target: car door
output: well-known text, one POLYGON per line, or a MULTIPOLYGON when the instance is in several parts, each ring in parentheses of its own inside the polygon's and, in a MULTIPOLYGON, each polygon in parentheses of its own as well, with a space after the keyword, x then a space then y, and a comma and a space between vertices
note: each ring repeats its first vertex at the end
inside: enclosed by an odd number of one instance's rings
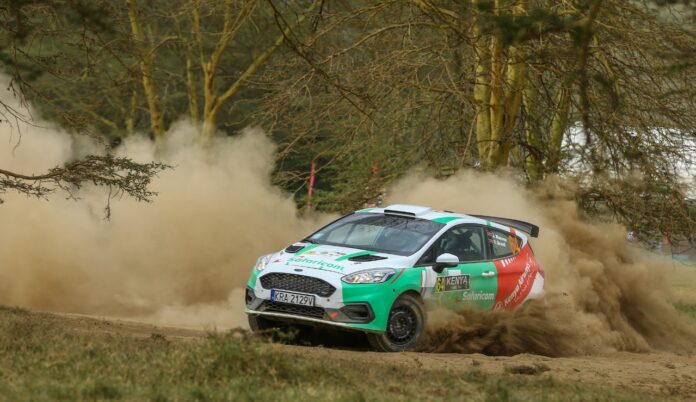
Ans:
POLYGON ((493 308, 497 290, 496 269, 492 262, 488 261, 485 230, 481 225, 464 225, 454 226, 438 238, 420 260, 418 265, 427 266, 431 269, 439 255, 446 253, 452 254, 458 257, 460 263, 455 267, 444 268, 441 273, 434 273, 436 277, 432 289, 429 293, 433 302, 442 306, 451 308, 468 307, 485 310, 489 310, 493 308))
POLYGON ((515 233, 493 228, 487 228, 487 238, 489 254, 498 276, 497 281, 497 292, 494 309, 513 309, 524 301, 531 290, 537 269, 531 260, 528 246, 522 250, 523 241, 515 233))

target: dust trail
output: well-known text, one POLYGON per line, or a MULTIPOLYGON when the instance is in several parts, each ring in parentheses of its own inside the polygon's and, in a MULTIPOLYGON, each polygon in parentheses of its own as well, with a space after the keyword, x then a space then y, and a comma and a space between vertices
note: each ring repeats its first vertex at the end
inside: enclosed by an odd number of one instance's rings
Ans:
POLYGON ((434 351, 478 352, 494 354, 536 353, 550 355, 597 353, 613 350, 645 351, 654 348, 682 352, 693 351, 696 344, 696 332, 672 306, 670 289, 665 279, 673 268, 665 260, 648 255, 627 242, 625 229, 615 224, 590 223, 582 216, 571 197, 572 189, 564 188, 560 181, 553 178, 532 191, 518 186, 512 178, 472 172, 461 172, 444 181, 414 175, 405 179, 390 193, 390 200, 428 205, 443 209, 521 219, 538 224, 541 228, 541 237, 532 240, 532 246, 546 273, 547 297, 543 302, 531 303, 516 311, 483 314, 472 311, 439 312, 429 327, 424 349, 434 351))
MULTIPOLYGON (((164 146, 156 152, 152 143, 140 137, 128 138, 116 152, 141 161, 160 159, 176 168, 160 174, 152 186, 159 194, 152 203, 139 203, 125 199, 111 200, 112 216, 110 221, 103 220, 107 194, 103 189, 87 188, 79 193, 80 201, 66 200, 64 194, 53 194, 48 201, 6 193, 0 211, 0 304, 46 310, 134 318, 161 324, 216 327, 245 326, 242 288, 257 256, 276 251, 320 225, 313 218, 299 218, 293 200, 269 183, 275 145, 259 130, 247 130, 235 139, 220 138, 207 150, 196 144, 196 128, 183 121, 170 129, 164 146)), ((43 122, 36 122, 40 127, 21 126, 21 143, 17 148, 18 127, 5 124, 0 125, 0 162, 4 168, 24 173, 38 173, 71 159, 93 146, 43 122)))
MULTIPOLYGON (((225 328, 245 324, 242 310, 242 287, 257 256, 280 248, 317 228, 326 217, 298 218, 293 200, 269 183, 275 145, 259 130, 248 130, 234 139, 217 139, 208 150, 196 145, 196 128, 185 122, 173 125, 158 153, 150 141, 137 137, 128 138, 118 152, 141 161, 159 159, 177 168, 161 174, 153 186, 160 194, 151 205, 126 200, 112 200, 112 220, 103 220, 107 196, 103 189, 87 188, 80 192, 81 201, 66 200, 62 194, 51 195, 49 202, 6 193, 0 209, 0 304, 55 311, 127 317, 161 324, 225 328)), ((425 350, 511 354, 525 352, 554 355, 624 350, 640 351, 655 348, 682 351, 692 349, 696 335, 671 307, 669 289, 664 280, 671 266, 627 245, 624 229, 617 225, 587 223, 558 181, 552 180, 529 192, 509 178, 464 171, 444 181, 416 176, 405 178, 390 193, 391 202, 427 204, 440 209, 524 219, 538 224, 543 230, 533 246, 546 272, 548 296, 544 303, 533 303, 513 312, 486 314, 465 311, 440 313, 432 318, 425 350)), ((23 126, 21 143, 17 149, 18 129, 7 124, 0 125, 0 163, 5 168, 25 173, 38 173, 93 149, 94 145, 38 121, 44 128, 23 126)))

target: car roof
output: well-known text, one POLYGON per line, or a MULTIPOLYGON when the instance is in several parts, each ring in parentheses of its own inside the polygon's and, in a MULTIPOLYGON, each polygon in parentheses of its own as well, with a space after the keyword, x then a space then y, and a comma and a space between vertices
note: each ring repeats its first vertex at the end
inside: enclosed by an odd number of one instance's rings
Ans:
POLYGON ((436 211, 429 207, 425 206, 406 204, 394 204, 383 208, 366 208, 354 212, 359 213, 379 213, 406 216, 429 220, 441 223, 448 225, 452 225, 464 223, 475 223, 498 228, 510 232, 510 227, 473 216, 457 213, 450 211, 436 211))

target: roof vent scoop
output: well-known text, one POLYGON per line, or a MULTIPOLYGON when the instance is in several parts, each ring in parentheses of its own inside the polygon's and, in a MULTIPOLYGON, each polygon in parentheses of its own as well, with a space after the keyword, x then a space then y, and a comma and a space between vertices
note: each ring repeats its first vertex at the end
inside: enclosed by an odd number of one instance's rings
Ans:
POLYGON ((384 209, 384 213, 388 215, 398 215, 403 216, 418 217, 426 214, 432 211, 432 208, 423 206, 404 204, 396 204, 388 206, 384 209))

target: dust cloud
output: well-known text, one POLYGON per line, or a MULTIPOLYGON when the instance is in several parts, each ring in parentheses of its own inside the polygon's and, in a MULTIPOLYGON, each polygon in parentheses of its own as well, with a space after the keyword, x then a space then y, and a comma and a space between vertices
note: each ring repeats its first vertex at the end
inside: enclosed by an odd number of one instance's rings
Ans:
MULTIPOLYGON (((112 219, 104 220, 109 190, 87 187, 77 193, 81 200, 68 200, 63 193, 51 194, 49 200, 30 198, 10 192, 3 194, 4 203, 0 208, 0 304, 43 310, 128 318, 166 325, 191 326, 223 329, 247 324, 243 312, 243 287, 257 256, 281 249, 321 224, 313 218, 300 218, 291 197, 271 185, 270 176, 274 161, 274 144, 259 130, 246 130, 235 138, 219 138, 206 150, 196 143, 197 129, 189 123, 180 122, 170 129, 162 146, 157 150, 152 142, 140 136, 129 137, 115 152, 139 161, 160 160, 174 167, 154 180, 152 189, 160 194, 150 203, 140 203, 124 198, 111 200, 112 219)), ((0 162, 3 168, 27 174, 38 173, 99 148, 81 136, 75 137, 44 122, 34 121, 32 125, 3 122, 0 126, 0 162)))
MULTIPOLYGON (((44 201, 6 192, 0 213, 0 304, 44 310, 128 318, 166 325, 217 328, 247 326, 242 312, 243 286, 257 256, 274 251, 311 232, 329 217, 300 218, 292 198, 270 184, 274 145, 260 130, 250 129, 233 138, 217 138, 210 148, 202 149, 196 142, 197 128, 186 122, 175 123, 158 149, 142 136, 129 137, 114 152, 141 161, 161 160, 175 168, 161 173, 152 186, 159 194, 152 203, 140 203, 127 199, 111 199, 112 219, 103 219, 108 193, 100 188, 82 188, 77 202, 58 192, 44 201)), ((472 172, 461 172, 443 181, 411 174, 389 191, 389 202, 425 204, 441 209, 525 219, 541 226, 541 236, 531 243, 546 273, 547 297, 512 312, 478 313, 467 311, 435 313, 431 318, 424 349, 428 351, 480 352, 492 354, 538 353, 548 355, 599 353, 615 350, 645 351, 653 348, 682 351, 692 348, 696 333, 683 322, 670 303, 670 290, 665 278, 670 265, 627 244, 625 230, 618 225, 590 223, 582 217, 560 181, 554 179, 533 190, 527 190, 508 177, 472 172)), ((93 143, 36 120, 33 125, 0 124, 0 163, 3 168, 27 174, 38 173, 97 148, 93 143)))
POLYGON ((454 312, 437 310, 432 316, 423 347, 425 351, 500 354, 535 353, 553 356, 575 354, 600 353, 619 350, 642 351, 656 349, 684 352, 693 351, 696 344, 696 330, 673 308, 671 290, 667 279, 674 270, 669 260, 650 255, 627 242, 625 229, 617 224, 590 223, 578 210, 572 198, 572 189, 554 177, 535 189, 526 189, 516 184, 514 179, 506 176, 463 171, 443 181, 416 175, 406 178, 391 191, 388 202, 393 201, 430 205, 436 208, 475 214, 495 215, 528 221, 541 226, 540 237, 532 240, 532 246, 545 271, 546 299, 529 303, 512 312, 481 313, 467 310, 454 312))

